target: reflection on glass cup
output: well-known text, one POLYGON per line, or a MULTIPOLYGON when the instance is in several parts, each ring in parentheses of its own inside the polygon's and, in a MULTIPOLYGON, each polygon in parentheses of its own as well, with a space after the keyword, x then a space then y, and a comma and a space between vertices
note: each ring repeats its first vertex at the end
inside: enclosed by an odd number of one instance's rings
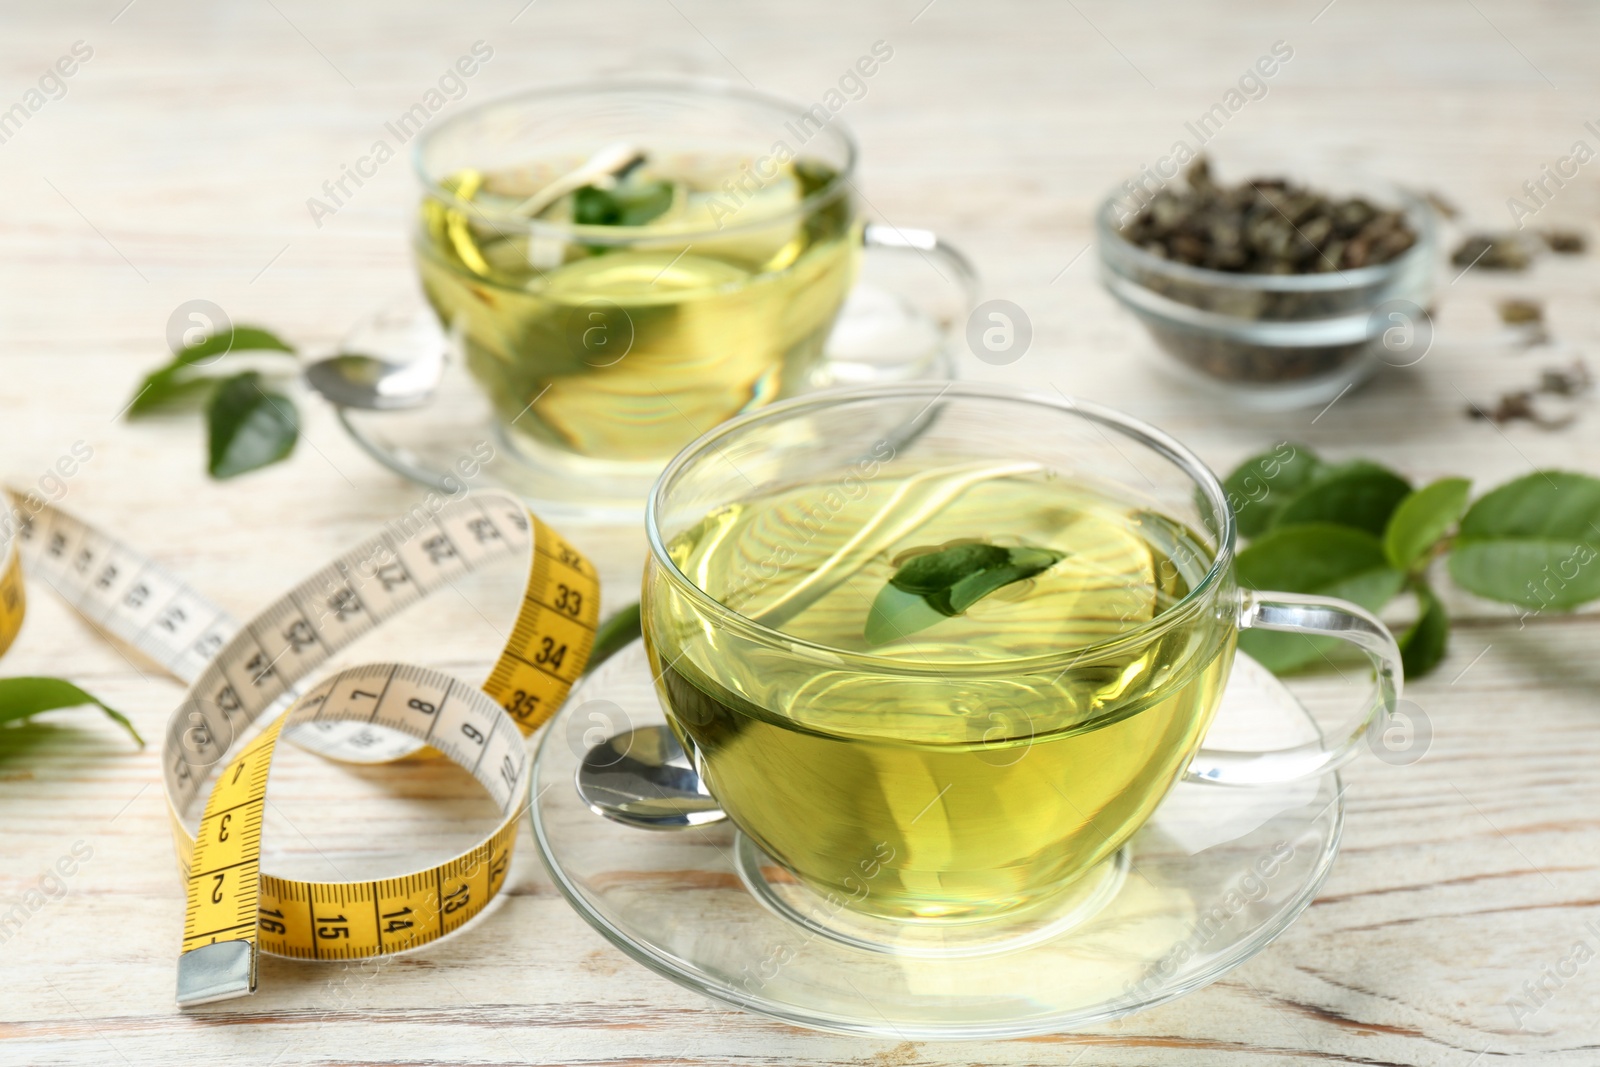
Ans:
POLYGON ((1181 777, 1241 787, 1322 774, 1352 756, 1371 722, 1393 710, 1400 679, 1399 656, 1388 630, 1358 606, 1323 598, 1240 591, 1232 574, 1234 522, 1217 477, 1182 445, 1136 419, 1090 405, 976 384, 908 383, 800 398, 735 421, 699 439, 665 469, 650 503, 642 624, 666 714, 719 803, 739 828, 805 884, 866 914, 908 921, 970 922, 1023 911, 1050 898, 1120 849, 1181 777), (1250 627, 1342 638, 1368 654, 1375 668, 1374 688, 1349 731, 1328 741, 1272 752, 1223 752, 1201 747, 1233 662, 1238 631, 1250 627), (994 588, 959 611, 907 609, 883 624, 882 606, 903 594, 885 591, 907 560, 971 544, 1056 562, 994 588))
POLYGON ((825 111, 729 87, 673 82, 627 82, 533 91, 464 111, 427 132, 415 155, 424 193, 413 242, 426 299, 459 340, 468 369, 487 394, 516 446, 535 458, 605 473, 633 465, 656 469, 691 439, 721 422, 829 380, 823 347, 857 271, 864 230, 851 187, 857 152, 850 135, 825 111), (623 162, 621 168, 541 205, 542 192, 599 157, 623 162))

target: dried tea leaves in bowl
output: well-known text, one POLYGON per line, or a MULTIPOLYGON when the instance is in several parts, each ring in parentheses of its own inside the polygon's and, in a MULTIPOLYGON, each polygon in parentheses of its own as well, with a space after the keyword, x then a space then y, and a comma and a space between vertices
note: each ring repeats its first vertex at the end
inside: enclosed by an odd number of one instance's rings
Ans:
POLYGON ((1188 167, 1182 186, 1163 188, 1123 231, 1124 238, 1148 252, 1187 265, 1228 272, 1262 274, 1306 274, 1358 268, 1390 262, 1411 248, 1419 238, 1402 211, 1382 208, 1360 197, 1338 199, 1280 178, 1257 178, 1232 186, 1219 185, 1212 177, 1207 159, 1202 155, 1188 167))

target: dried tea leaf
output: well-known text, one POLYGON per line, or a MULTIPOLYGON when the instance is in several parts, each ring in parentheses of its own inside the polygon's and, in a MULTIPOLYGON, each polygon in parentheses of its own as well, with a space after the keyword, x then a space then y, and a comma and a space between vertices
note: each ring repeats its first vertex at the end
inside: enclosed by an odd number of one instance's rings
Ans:
POLYGON ((1581 231, 1554 228, 1542 231, 1540 235, 1551 250, 1559 254, 1571 255, 1584 253, 1586 249, 1586 237, 1581 231))
POLYGON ((1442 217, 1448 220, 1453 220, 1460 217, 1461 213, 1459 208, 1442 194, 1435 190, 1426 190, 1422 194, 1425 201, 1442 217))
POLYGON ((1548 368, 1541 371, 1539 391, 1551 394, 1570 397, 1585 394, 1593 389, 1594 381, 1587 364, 1577 359, 1569 368, 1548 368))
POLYGON ((1541 324, 1543 320, 1543 305, 1538 301, 1520 298, 1506 298, 1498 303, 1497 308, 1501 321, 1508 325, 1541 324))
POLYGON ((1532 263, 1528 247, 1517 234, 1475 234, 1467 237, 1453 254, 1451 260, 1454 265, 1462 268, 1475 267, 1491 270, 1518 271, 1526 269, 1532 263))
MULTIPOLYGON (((1494 406, 1486 408, 1471 402, 1465 411, 1469 418, 1486 420, 1498 424, 1519 420, 1529 421, 1548 429, 1560 429, 1570 424, 1576 419, 1576 412, 1571 404, 1556 403, 1556 414, 1542 409, 1538 399, 1541 395, 1561 397, 1570 400, 1585 395, 1593 389, 1594 381, 1587 365, 1580 359, 1567 368, 1547 368, 1541 371, 1540 380, 1535 387, 1509 391, 1503 394, 1494 406)), ((1545 409, 1551 405, 1547 400, 1545 409)))

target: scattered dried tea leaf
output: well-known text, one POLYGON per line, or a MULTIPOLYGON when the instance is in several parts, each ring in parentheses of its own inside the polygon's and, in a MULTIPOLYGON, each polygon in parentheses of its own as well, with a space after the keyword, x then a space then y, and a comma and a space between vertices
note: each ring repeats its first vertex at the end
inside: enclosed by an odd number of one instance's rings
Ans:
POLYGON ((1469 418, 1486 420, 1498 425, 1521 419, 1538 422, 1539 418, 1533 406, 1533 394, 1530 389, 1504 393, 1494 407, 1486 409, 1474 403, 1469 403, 1466 413, 1469 418))
POLYGON ((1475 234, 1467 237, 1452 255, 1452 263, 1460 268, 1475 267, 1492 270, 1521 271, 1530 265, 1531 257, 1525 243, 1515 234, 1475 234))
POLYGON ((1539 301, 1523 298, 1507 298, 1499 301, 1497 308, 1501 321, 1515 330, 1522 344, 1529 346, 1547 344, 1551 339, 1545 323, 1543 305, 1539 301))
POLYGON ((1562 396, 1576 396, 1585 394, 1593 389, 1594 381, 1589 368, 1582 360, 1576 360, 1568 369, 1550 368, 1542 371, 1539 391, 1562 396))
POLYGON ((1233 186, 1219 185, 1212 176, 1206 157, 1200 156, 1188 167, 1182 184, 1162 188, 1122 232, 1129 241, 1153 254, 1188 265, 1229 272, 1285 275, 1329 272, 1390 262, 1413 246, 1418 237, 1401 211, 1381 208, 1361 198, 1336 199, 1281 178, 1255 178, 1233 186))
POLYGON ((1459 208, 1442 194, 1435 190, 1427 190, 1422 192, 1423 199, 1442 217, 1449 220, 1457 219, 1461 213, 1459 208))
POLYGON ((1564 229, 1549 229, 1544 231, 1540 235, 1553 252, 1570 255, 1583 253, 1586 249, 1586 236, 1580 231, 1564 229))
POLYGON ((1543 305, 1537 301, 1520 298, 1507 298, 1498 302, 1498 310, 1502 322, 1508 325, 1520 325, 1543 322, 1543 305))
POLYGON ((1498 425, 1517 420, 1529 421, 1546 429, 1559 429, 1569 425, 1575 420, 1577 412, 1571 404, 1557 406, 1565 409, 1554 412, 1547 410, 1548 401, 1542 406, 1539 399, 1542 395, 1560 397, 1570 400, 1592 392, 1594 382, 1590 370, 1582 360, 1577 360, 1567 368, 1548 368, 1542 371, 1538 386, 1505 392, 1493 407, 1488 409, 1471 403, 1465 411, 1469 418, 1486 420, 1498 425))

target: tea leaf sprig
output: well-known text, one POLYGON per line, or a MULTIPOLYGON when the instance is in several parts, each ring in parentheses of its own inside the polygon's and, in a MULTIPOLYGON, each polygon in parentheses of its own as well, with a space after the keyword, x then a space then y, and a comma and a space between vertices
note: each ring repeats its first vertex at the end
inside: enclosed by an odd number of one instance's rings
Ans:
POLYGON ((0 679, 0 725, 9 726, 44 712, 86 706, 97 707, 124 729, 142 749, 145 742, 128 718, 87 692, 67 681, 46 677, 17 677, 0 679))
POLYGON ((292 452, 299 436, 299 414, 292 400, 276 388, 300 372, 294 348, 275 334, 259 327, 241 325, 210 335, 175 352, 171 361, 146 376, 126 411, 130 421, 158 414, 204 407, 208 433, 208 473, 217 480, 227 479, 286 459, 292 452), (241 370, 241 357, 249 357, 256 366, 241 370))
MULTIPOLYGON (((1223 483, 1242 535, 1251 540, 1236 558, 1236 574, 1244 587, 1341 597, 1377 613, 1405 591, 1416 597, 1418 617, 1398 637, 1407 676, 1422 676, 1438 665, 1447 651, 1450 618, 1430 582, 1430 568, 1442 558, 1454 584, 1480 597, 1541 612, 1569 610, 1600 597, 1600 479, 1577 473, 1541 470, 1498 487, 1469 505, 1471 486, 1466 478, 1445 477, 1417 489, 1399 474, 1367 459, 1329 464, 1303 445, 1286 443, 1242 463, 1223 483)), ((1277 673, 1299 670, 1322 661, 1336 645, 1332 640, 1250 630, 1240 636, 1240 647, 1277 673)))

